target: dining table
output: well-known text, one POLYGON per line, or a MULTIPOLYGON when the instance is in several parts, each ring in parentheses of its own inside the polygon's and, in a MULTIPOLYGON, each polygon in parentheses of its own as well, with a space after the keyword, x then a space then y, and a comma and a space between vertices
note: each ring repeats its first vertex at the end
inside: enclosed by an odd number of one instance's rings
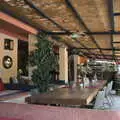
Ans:
POLYGON ((52 104, 69 105, 78 105, 82 106, 87 105, 94 99, 100 90, 102 90, 105 85, 106 85, 107 81, 105 80, 97 80, 96 82, 92 83, 91 83, 87 86, 83 88, 83 87, 78 86, 74 87, 65 87, 53 90, 54 91, 48 91, 50 92, 36 94, 31 96, 32 97, 26 98, 26 102, 33 104, 46 104, 50 105, 52 104))

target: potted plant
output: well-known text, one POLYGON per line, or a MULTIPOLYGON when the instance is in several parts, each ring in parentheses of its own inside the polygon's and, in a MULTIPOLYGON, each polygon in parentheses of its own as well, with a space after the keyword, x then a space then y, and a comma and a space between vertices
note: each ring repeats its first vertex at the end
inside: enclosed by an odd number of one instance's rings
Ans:
POLYGON ((52 81, 52 77, 51 70, 52 72, 55 68, 56 70, 57 62, 57 58, 54 52, 53 48, 53 44, 48 39, 49 36, 43 33, 40 33, 37 37, 37 43, 35 45, 37 49, 32 52, 31 51, 30 58, 30 63, 32 66, 36 66, 34 70, 33 69, 32 80, 34 84, 37 88, 39 92, 46 92, 48 90, 50 82, 52 81))

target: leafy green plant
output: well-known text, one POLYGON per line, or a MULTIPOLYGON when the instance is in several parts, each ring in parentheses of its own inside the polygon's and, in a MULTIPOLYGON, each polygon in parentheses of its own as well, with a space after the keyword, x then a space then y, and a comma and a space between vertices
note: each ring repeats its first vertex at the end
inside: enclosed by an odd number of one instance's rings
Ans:
POLYGON ((35 45, 37 49, 30 54, 30 63, 32 66, 36 66, 36 69, 33 70, 32 79, 33 83, 36 85, 40 93, 41 92, 46 92, 48 90, 49 84, 52 80, 52 76, 50 72, 56 69, 57 63, 57 57, 56 57, 53 49, 53 45, 48 39, 49 36, 43 33, 40 33, 37 37, 37 43, 35 45))

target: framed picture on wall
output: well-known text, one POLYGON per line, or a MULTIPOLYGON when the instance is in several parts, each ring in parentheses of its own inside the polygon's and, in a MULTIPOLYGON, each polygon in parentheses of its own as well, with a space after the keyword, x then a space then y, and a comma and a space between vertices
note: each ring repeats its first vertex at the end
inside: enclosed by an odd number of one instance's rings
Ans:
POLYGON ((4 39, 4 49, 7 50, 13 50, 14 48, 14 41, 10 39, 4 39))

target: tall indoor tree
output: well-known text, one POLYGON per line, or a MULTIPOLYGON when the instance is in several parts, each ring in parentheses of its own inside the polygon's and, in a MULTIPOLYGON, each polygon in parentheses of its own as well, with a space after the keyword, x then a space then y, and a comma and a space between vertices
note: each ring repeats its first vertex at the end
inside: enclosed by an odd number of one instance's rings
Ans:
POLYGON ((40 33, 37 37, 37 43, 35 45, 37 49, 32 52, 31 51, 30 58, 30 63, 32 66, 36 66, 34 70, 33 69, 32 80, 33 82, 37 88, 38 88, 39 92, 46 92, 48 90, 49 84, 50 84, 52 80, 52 76, 51 71, 55 70, 57 65, 57 61, 58 61, 53 49, 53 43, 47 39, 50 37, 44 33, 40 33))

